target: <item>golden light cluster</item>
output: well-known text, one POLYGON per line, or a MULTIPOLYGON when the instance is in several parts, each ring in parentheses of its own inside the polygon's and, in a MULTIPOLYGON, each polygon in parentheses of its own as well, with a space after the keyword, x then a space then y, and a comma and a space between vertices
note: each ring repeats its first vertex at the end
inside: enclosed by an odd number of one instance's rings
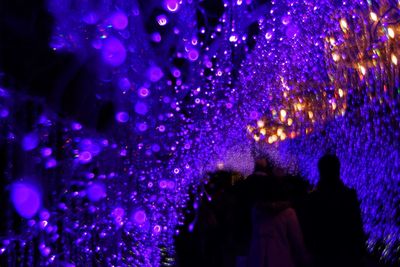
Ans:
POLYGON ((346 108, 345 93, 342 89, 332 90, 329 87, 328 90, 308 90, 326 85, 325 83, 312 81, 301 82, 288 82, 281 76, 280 87, 282 90, 282 94, 270 109, 269 113, 264 115, 255 125, 247 125, 248 134, 257 142, 264 142, 270 144, 290 138, 294 138, 299 135, 311 133, 315 128, 317 124, 323 122, 336 116, 344 115, 346 108))
POLYGON ((392 101, 398 93, 399 83, 399 70, 398 59, 400 55, 399 44, 400 46, 400 2, 395 4, 395 1, 383 0, 378 2, 379 5, 372 5, 369 0, 368 8, 359 7, 354 9, 350 12, 337 12, 335 20, 338 21, 339 30, 331 30, 325 39, 325 48, 329 71, 330 79, 335 88, 340 88, 347 93, 351 93, 354 97, 363 97, 367 96, 368 101, 378 100, 380 103, 392 101))
POLYGON ((361 5, 349 12, 348 9, 336 10, 332 13, 331 18, 334 23, 332 27, 328 27, 324 38, 325 44, 324 48, 327 67, 328 81, 309 80, 305 81, 286 80, 282 77, 274 86, 281 89, 282 95, 272 97, 278 100, 270 104, 270 109, 255 125, 248 125, 247 129, 249 136, 257 142, 264 142, 271 144, 301 135, 311 133, 316 127, 333 118, 344 115, 349 105, 354 105, 354 101, 365 106, 370 101, 378 101, 378 103, 395 103, 395 99, 400 93, 399 65, 400 49, 400 3, 395 5, 390 0, 381 0, 378 5, 361 5))

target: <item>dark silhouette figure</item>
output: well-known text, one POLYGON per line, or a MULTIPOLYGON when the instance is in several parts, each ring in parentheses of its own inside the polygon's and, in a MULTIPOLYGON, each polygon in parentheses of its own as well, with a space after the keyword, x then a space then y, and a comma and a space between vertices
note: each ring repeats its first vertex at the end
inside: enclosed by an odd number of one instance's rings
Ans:
POLYGON ((252 192, 255 194, 255 201, 252 210, 252 236, 247 261, 247 266, 252 267, 262 267, 266 266, 273 267, 277 266, 286 267, 305 266, 308 261, 308 254, 305 248, 303 237, 296 213, 289 201, 289 197, 283 177, 279 172, 274 175, 262 180, 259 184, 259 189, 252 192))
MULTIPOLYGON (((178 234, 174 236, 174 240, 176 255, 176 265, 181 267, 190 266, 194 259, 200 258, 196 245, 197 241, 194 234, 194 225, 196 218, 196 207, 197 209, 196 195, 200 194, 199 190, 197 186, 191 185, 189 192, 189 199, 186 204, 184 211, 184 221, 183 225, 178 225, 178 234)), ((195 267, 198 265, 192 265, 195 267)))
POLYGON ((271 176, 271 168, 267 159, 263 158, 256 159, 253 173, 246 178, 245 180, 241 181, 235 185, 235 191, 237 199, 234 216, 235 217, 234 224, 234 234, 235 252, 238 257, 245 257, 248 253, 251 239, 252 229, 252 219, 251 217, 252 209, 256 201, 257 196, 262 195, 263 184, 268 181, 271 176))
POLYGON ((234 196, 232 190, 232 173, 225 171, 219 171, 210 175, 211 177, 205 188, 205 193, 198 211, 198 216, 194 230, 196 236, 199 253, 199 259, 192 259, 191 266, 226 267, 234 266, 234 256, 232 244, 232 228, 234 201, 234 196))
POLYGON ((306 206, 306 220, 304 226, 304 231, 306 242, 314 257, 314 266, 319 267, 332 267, 330 266, 353 267, 362 266, 362 262, 365 240, 362 225, 360 207, 355 190, 347 188, 340 179, 340 163, 338 157, 334 155, 325 155, 319 160, 318 165, 320 176, 320 180, 315 191, 310 193, 306 206))

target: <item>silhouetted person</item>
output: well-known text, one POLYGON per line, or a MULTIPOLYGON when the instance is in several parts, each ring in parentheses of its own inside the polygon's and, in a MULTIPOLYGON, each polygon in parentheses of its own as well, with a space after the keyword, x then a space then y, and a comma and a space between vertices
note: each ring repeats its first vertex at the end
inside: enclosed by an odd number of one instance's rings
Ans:
POLYGON ((299 222, 295 211, 290 204, 287 192, 285 191, 283 176, 274 176, 262 181, 259 185, 259 190, 255 191, 255 202, 252 209, 252 235, 247 262, 247 267, 288 267, 305 266, 308 261, 308 254, 306 250, 299 222))
POLYGON ((231 182, 232 176, 230 172, 224 171, 219 171, 212 174, 211 178, 205 189, 205 195, 199 208, 198 218, 195 226, 195 230, 199 238, 200 259, 192 259, 193 263, 189 266, 229 267, 234 265, 234 255, 232 245, 232 229, 234 201, 231 189, 231 182))
POLYGON ((319 182, 315 191, 310 194, 307 205, 307 220, 304 227, 306 241, 310 249, 314 256, 314 266, 319 267, 329 267, 333 266, 350 267, 354 267, 361 266, 365 243, 359 204, 356 193, 353 189, 350 189, 344 185, 340 178, 340 162, 336 155, 325 155, 319 160, 318 165, 320 176, 319 182))
POLYGON ((192 185, 189 191, 189 199, 186 204, 184 211, 184 221, 183 225, 178 225, 179 234, 174 237, 175 240, 174 245, 176 253, 176 266, 184 267, 189 266, 196 267, 200 265, 196 264, 193 264, 194 260, 200 258, 198 246, 198 239, 197 239, 194 231, 194 224, 196 220, 196 215, 197 207, 196 196, 200 194, 198 186, 192 185))
POLYGON ((234 232, 235 252, 238 258, 238 260, 244 262, 249 250, 252 230, 252 223, 251 214, 253 206, 256 201, 255 197, 262 187, 260 186, 271 177, 271 168, 267 159, 261 157, 255 160, 254 170, 253 173, 244 180, 235 185, 237 197, 237 203, 235 209, 234 232))

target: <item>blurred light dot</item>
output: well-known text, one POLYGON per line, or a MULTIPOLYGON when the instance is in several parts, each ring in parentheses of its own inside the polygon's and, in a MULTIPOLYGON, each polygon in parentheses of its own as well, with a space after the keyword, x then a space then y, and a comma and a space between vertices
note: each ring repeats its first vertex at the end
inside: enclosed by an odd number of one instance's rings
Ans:
POLYGON ((128 78, 124 77, 124 78, 119 79, 118 84, 118 86, 120 89, 126 91, 124 90, 129 90, 131 86, 131 84, 128 78))
POLYGON ((113 14, 110 19, 111 23, 111 24, 114 28, 118 30, 122 30, 126 28, 128 24, 128 19, 125 13, 119 11, 113 14))
POLYGON ((106 197, 106 189, 104 185, 104 184, 95 182, 89 185, 86 190, 86 193, 90 201, 96 202, 100 200, 105 197, 106 197))
POLYGON ((175 182, 171 181, 169 181, 167 182, 167 186, 169 189, 173 189, 175 186, 175 182))
POLYGON ((390 38, 394 38, 395 37, 395 33, 393 29, 392 28, 388 28, 388 34, 390 38))
POLYGON ((94 12, 91 12, 87 13, 87 14, 83 16, 83 21, 87 24, 92 25, 97 23, 99 19, 99 17, 97 13, 94 12))
POLYGON ((50 213, 46 210, 42 210, 39 215, 40 219, 43 220, 48 220, 50 217, 50 213))
POLYGON ((157 152, 161 151, 160 150, 160 146, 157 144, 153 144, 152 147, 152 151, 157 152))
POLYGON ((199 55, 198 51, 195 49, 190 49, 188 53, 188 56, 191 61, 196 61, 198 59, 199 55))
POLYGON ((139 95, 142 97, 146 97, 148 96, 150 92, 149 89, 143 87, 139 89, 139 95))
POLYGON ((25 151, 29 151, 34 149, 38 146, 39 142, 39 137, 37 133, 29 133, 24 136, 22 140, 22 147, 25 151))
POLYGON ((40 249, 40 251, 42 255, 43 256, 47 257, 51 252, 51 249, 47 247, 40 249))
POLYGON ((172 73, 175 78, 176 78, 180 77, 181 73, 178 69, 173 70, 173 73, 172 73))
POLYGON ((339 96, 342 98, 344 94, 344 91, 341 89, 339 89, 338 92, 339 96))
POLYGON ((125 123, 128 122, 129 118, 129 114, 126 112, 118 112, 116 115, 116 120, 121 123, 125 123))
POLYGON ((297 36, 299 32, 299 28, 295 25, 292 25, 288 26, 288 27, 286 31, 286 36, 289 38, 293 38, 297 36))
POLYGON ((288 25, 290 23, 291 19, 291 17, 287 15, 282 18, 282 22, 284 25, 288 25))
POLYGON ((178 10, 179 6, 179 0, 165 0, 165 4, 168 10, 172 12, 176 12, 178 10))
POLYGON ((120 65, 125 61, 126 57, 126 50, 124 46, 121 41, 116 38, 112 37, 111 38, 107 38, 104 43, 102 49, 102 57, 105 62, 110 65, 115 67, 120 65))
POLYGON ((149 77, 150 81, 155 82, 159 81, 163 76, 164 75, 162 71, 159 67, 155 66, 152 66, 152 67, 148 69, 148 79, 149 77))
POLYGON ((377 21, 378 19, 378 17, 376 13, 372 12, 371 11, 370 16, 373 21, 377 21))
POLYGON ((45 166, 47 169, 53 168, 57 166, 57 162, 56 159, 52 158, 51 158, 49 160, 48 158, 48 162, 47 160, 45 166))
POLYGON ((72 124, 72 129, 78 131, 76 130, 81 130, 82 129, 82 125, 76 122, 75 122, 73 123, 72 124))
POLYGON ((147 130, 148 127, 146 123, 139 123, 138 126, 139 131, 143 132, 147 130))
POLYGON ((188 231, 191 232, 193 232, 194 228, 194 223, 190 223, 188 227, 188 231))
POLYGON ((10 112, 6 109, 4 108, 0 110, 0 117, 4 118, 8 117, 9 113, 10 112))
POLYGON ((136 223, 141 224, 145 223, 147 218, 146 219, 146 214, 143 210, 139 210, 135 212, 133 218, 136 223))
POLYGON ((79 146, 82 151, 86 151, 90 152, 94 156, 100 153, 101 149, 101 148, 98 143, 90 139, 84 139, 80 142, 79 146))
POLYGON ((164 15, 158 15, 160 16, 156 16, 158 17, 156 18, 159 25, 162 26, 166 25, 167 23, 167 17, 164 15))
POLYGON ((51 155, 52 153, 52 149, 48 147, 43 148, 41 149, 41 153, 43 157, 47 157, 51 155))
POLYGON ((157 43, 161 41, 161 37, 160 33, 156 32, 152 34, 151 37, 152 41, 157 42, 157 43))
POLYGON ((79 156, 79 161, 84 164, 89 163, 91 161, 92 157, 91 153, 87 151, 84 151, 80 153, 79 156))
POLYGON ((259 113, 256 111, 251 111, 250 114, 250 119, 254 119, 253 120, 258 118, 259 117, 259 113))
POLYGON ((348 28, 348 25, 346 20, 345 19, 341 19, 340 22, 340 26, 342 30, 342 31, 346 32, 348 28))
POLYGON ((157 234, 160 233, 161 230, 161 226, 159 225, 155 225, 153 229, 153 232, 157 234))
POLYGON ((391 56, 391 60, 394 65, 397 65, 398 63, 398 61, 396 55, 392 54, 391 56))
POLYGON ((235 33, 233 36, 232 34, 229 38, 229 41, 232 42, 236 42, 238 39, 238 37, 235 33))
POLYGON ((163 189, 167 188, 167 181, 165 180, 161 180, 159 183, 159 187, 163 189))
POLYGON ((136 113, 141 115, 145 115, 148 111, 148 107, 145 103, 141 102, 139 102, 135 104, 135 108, 134 108, 136 113))
POLYGON ((123 208, 118 207, 114 209, 112 213, 112 215, 114 218, 118 218, 118 217, 122 218, 123 217, 125 213, 123 208))
POLYGON ((29 184, 17 182, 11 186, 11 200, 16 210, 21 217, 26 218, 31 218, 37 213, 41 206, 41 197, 37 189, 33 186, 29 184))

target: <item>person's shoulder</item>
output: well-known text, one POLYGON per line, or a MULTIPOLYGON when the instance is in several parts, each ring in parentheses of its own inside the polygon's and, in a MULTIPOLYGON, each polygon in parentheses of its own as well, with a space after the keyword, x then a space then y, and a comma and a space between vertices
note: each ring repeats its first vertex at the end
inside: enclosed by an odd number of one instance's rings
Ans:
POLYGON ((297 214, 294 208, 290 207, 288 207, 279 214, 284 220, 292 223, 296 223, 298 220, 297 214))
POLYGON ((296 214, 296 213, 295 209, 291 206, 288 206, 284 211, 289 214, 296 214))
POLYGON ((251 178, 249 179, 253 179, 255 178, 267 176, 267 174, 262 172, 255 172, 251 174, 247 177, 247 179, 251 178))
POLYGON ((357 193, 355 189, 345 186, 343 188, 344 195, 345 194, 350 197, 357 197, 357 193))
POLYGON ((307 194, 307 197, 305 198, 309 201, 314 201, 312 200, 319 199, 321 196, 321 192, 319 190, 315 189, 311 191, 307 194))
POLYGON ((355 189, 348 187, 344 187, 344 188, 341 195, 342 200, 346 202, 349 206, 359 205, 359 201, 357 193, 355 189))

